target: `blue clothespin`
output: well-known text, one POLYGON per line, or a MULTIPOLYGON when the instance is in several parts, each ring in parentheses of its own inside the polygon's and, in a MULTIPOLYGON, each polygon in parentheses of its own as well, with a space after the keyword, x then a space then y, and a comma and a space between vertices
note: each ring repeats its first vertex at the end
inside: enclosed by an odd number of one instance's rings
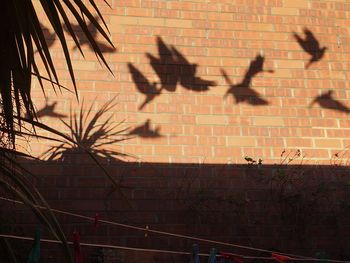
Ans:
POLYGON ((199 246, 196 244, 194 244, 192 249, 192 253, 190 263, 200 263, 199 250, 199 246))
POLYGON ((41 232, 39 228, 37 228, 35 232, 34 243, 28 258, 27 263, 38 263, 40 258, 40 246, 41 232))
POLYGON ((210 252, 209 259, 208 258, 208 263, 215 263, 218 261, 216 260, 218 251, 216 248, 212 248, 210 252))

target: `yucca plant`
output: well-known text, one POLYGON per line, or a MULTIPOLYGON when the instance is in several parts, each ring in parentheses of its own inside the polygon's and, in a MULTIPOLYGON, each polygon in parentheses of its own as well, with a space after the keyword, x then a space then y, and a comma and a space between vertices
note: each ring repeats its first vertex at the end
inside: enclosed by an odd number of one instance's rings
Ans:
MULTIPOLYGON (((17 161, 16 157, 22 154, 16 150, 16 137, 21 136, 40 136, 25 130, 23 124, 27 124, 44 129, 61 137, 61 141, 71 138, 37 121, 31 95, 32 77, 36 77, 45 94, 45 88, 42 80, 49 80, 54 87, 60 89, 61 85, 41 26, 35 6, 40 6, 47 18, 62 47, 74 90, 77 96, 77 87, 74 76, 74 71, 71 61, 65 33, 62 24, 64 23, 66 31, 70 34, 78 49, 83 53, 78 40, 77 33, 72 29, 72 25, 78 24, 82 32, 90 44, 96 55, 105 65, 110 70, 97 43, 88 29, 92 26, 113 46, 107 35, 108 31, 106 24, 94 0, 89 0, 87 5, 81 0, 6 0, 1 3, 0 30, 1 34, 0 49, 0 137, 0 187, 20 200, 30 207, 42 224, 48 228, 53 236, 62 242, 67 261, 72 262, 64 233, 54 215, 50 210, 49 206, 36 188, 32 184, 32 174, 17 161), (104 25, 104 29, 98 22, 90 7, 94 9, 104 25), (44 67, 43 71, 38 66, 39 60, 44 67), (38 206, 45 206, 46 210, 38 209, 38 206), (73 17, 72 21, 67 17, 73 17)), ((11 256, 15 254, 10 251, 10 246, 2 246, 6 251, 2 255, 11 255, 8 260, 16 263, 16 259, 11 256)), ((2 240, 2 244, 8 244, 6 240, 2 240)), ((90 150, 83 147, 88 153, 90 150)))
POLYGON ((103 121, 101 121, 101 117, 105 115, 110 110, 116 106, 115 102, 113 100, 105 102, 100 109, 94 114, 92 114, 93 103, 88 109, 85 109, 84 101, 78 114, 73 113, 72 108, 69 117, 69 121, 61 120, 62 124, 70 131, 66 134, 70 139, 49 148, 46 152, 42 154, 42 159, 53 160, 59 158, 63 158, 64 155, 68 153, 77 153, 75 152, 83 153, 87 151, 96 156, 108 159, 118 159, 129 156, 128 155, 114 150, 107 150, 102 147, 115 144, 128 139, 124 132, 128 130, 128 128, 118 128, 125 122, 121 121, 116 123, 112 122, 112 115, 107 118, 103 121))

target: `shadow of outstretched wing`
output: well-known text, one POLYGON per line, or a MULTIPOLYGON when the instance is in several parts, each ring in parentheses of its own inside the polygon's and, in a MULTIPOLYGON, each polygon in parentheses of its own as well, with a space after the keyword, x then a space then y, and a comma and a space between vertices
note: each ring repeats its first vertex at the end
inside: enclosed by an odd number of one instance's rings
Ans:
POLYGON ((293 31, 293 35, 296 40, 304 51, 310 55, 311 57, 307 65, 306 64, 306 68, 308 68, 314 63, 322 59, 324 55, 327 48, 328 47, 320 47, 320 43, 319 42, 314 35, 309 29, 305 28, 304 29, 305 38, 304 39, 294 32, 293 31))
POLYGON ((46 104, 43 108, 36 112, 36 117, 39 118, 46 116, 54 118, 63 118, 67 117, 67 115, 61 114, 55 111, 55 110, 57 103, 58 102, 53 102, 51 105, 46 102, 46 104))
POLYGON ((334 110, 346 113, 350 113, 350 109, 347 106, 333 98, 333 91, 330 90, 316 97, 310 104, 309 107, 311 108, 315 103, 319 104, 319 106, 323 108, 328 109, 334 110))
POLYGON ((157 44, 158 48, 159 58, 156 57, 146 52, 146 56, 149 58, 151 66, 158 76, 160 80, 161 84, 161 89, 164 89, 170 92, 175 92, 178 80, 178 73, 175 71, 177 70, 175 65, 177 61, 175 61, 171 50, 163 41, 160 37, 157 37, 157 44))
POLYGON ((140 105, 139 110, 143 109, 146 105, 152 101, 156 96, 160 95, 161 91, 157 89, 157 83, 155 83, 155 82, 151 84, 143 74, 135 67, 130 63, 128 63, 128 67, 130 72, 132 76, 132 78, 139 92, 145 95, 146 97, 145 101, 140 105))
POLYGON ((209 91, 210 87, 215 86, 217 85, 215 81, 211 81, 203 79, 197 76, 196 75, 198 65, 196 64, 192 64, 186 59, 184 55, 183 55, 174 47, 172 47, 172 51, 175 57, 176 63, 180 68, 180 73, 178 77, 180 84, 185 88, 189 90, 200 92, 205 91, 209 91))
POLYGON ((136 127, 129 132, 129 135, 136 135, 143 138, 156 138, 161 137, 163 136, 159 133, 160 127, 156 127, 155 129, 151 129, 150 125, 150 121, 148 118, 147 121, 142 125, 136 127))
POLYGON ((224 78, 229 85, 229 88, 224 96, 225 97, 231 94, 234 99, 236 104, 243 102, 245 102, 251 105, 256 106, 265 105, 269 104, 267 100, 263 99, 261 95, 253 89, 251 88, 251 84, 253 77, 262 72, 267 72, 271 73, 275 71, 271 70, 267 70, 267 71, 263 69, 263 65, 265 60, 265 58, 259 54, 258 54, 253 61, 251 61, 249 66, 242 81, 238 84, 234 85, 230 79, 225 71, 221 68, 221 72, 224 78))
MULTIPOLYGON (((97 30, 93 23, 90 20, 89 22, 86 26, 90 33, 92 38, 94 39, 97 45, 102 53, 112 53, 116 51, 117 51, 117 49, 111 45, 107 45, 104 43, 96 40, 97 38, 97 30)), ((90 47, 90 42, 86 37, 79 33, 75 35, 80 46, 87 45, 89 46, 91 50, 95 50, 94 49, 90 47)), ((82 30, 80 26, 77 24, 72 24, 70 25, 71 29, 75 32, 78 32, 82 30)), ((70 33, 68 29, 68 25, 64 25, 64 30, 68 33, 70 33)), ((100 17, 95 15, 94 20, 98 22, 100 19, 100 17)), ((76 49, 80 47, 76 46, 72 49, 76 49)))

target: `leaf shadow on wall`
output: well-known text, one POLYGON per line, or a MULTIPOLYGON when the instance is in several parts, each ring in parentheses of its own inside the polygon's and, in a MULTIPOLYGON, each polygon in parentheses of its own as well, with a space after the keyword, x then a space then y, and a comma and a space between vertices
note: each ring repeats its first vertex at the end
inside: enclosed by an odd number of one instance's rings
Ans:
MULTIPOLYGON (((98 47, 101 51, 103 53, 112 53, 117 51, 117 49, 113 46, 97 41, 97 36, 98 38, 97 32, 98 32, 95 25, 90 20, 87 25, 87 29, 88 29, 92 37, 96 42, 98 47)), ((90 49, 90 50, 95 52, 94 48, 90 47, 91 41, 88 40, 84 34, 79 34, 80 31, 81 33, 81 28, 78 24, 74 25, 75 24, 71 25, 71 30, 76 33, 76 39, 80 46, 82 46, 87 45, 90 49)), ((64 24, 63 28, 65 32, 70 34, 71 35, 68 25, 64 24)), ((95 16, 94 19, 97 23, 100 19, 100 16, 95 16)), ((80 49, 80 47, 76 46, 72 50, 80 49)))
POLYGON ((150 121, 150 119, 147 119, 145 123, 141 125, 136 127, 129 132, 128 135, 137 135, 138 137, 147 138, 157 138, 162 137, 164 136, 160 134, 160 128, 159 126, 154 129, 152 129, 150 121))
POLYGON ((306 69, 310 67, 311 65, 312 64, 322 59, 327 49, 327 47, 320 47, 320 43, 319 42, 314 35, 308 28, 304 28, 303 33, 304 31, 305 37, 305 38, 300 37, 297 33, 293 32, 293 35, 296 40, 299 44, 303 50, 311 56, 308 63, 305 67, 306 69))
POLYGON ((337 111, 345 113, 350 113, 350 109, 347 106, 333 98, 333 92, 334 91, 330 90, 318 96, 310 103, 309 108, 311 108, 314 104, 318 104, 321 108, 334 110, 337 111))
POLYGON ((152 101, 157 96, 161 94, 163 90, 170 92, 175 92, 178 84, 180 84, 185 89, 196 92, 202 92, 209 91, 211 87, 218 85, 215 81, 207 80, 200 77, 197 73, 198 65, 190 62, 188 60, 180 51, 173 46, 169 46, 163 41, 161 37, 157 37, 157 43, 159 56, 158 58, 149 53, 146 53, 151 66, 159 78, 160 83, 155 82, 151 84, 143 74, 134 66, 130 63, 128 63, 129 70, 132 76, 132 78, 138 90, 146 96, 146 100, 144 102, 138 109, 142 110, 144 106, 152 101))
POLYGON ((236 105, 243 102, 256 106, 263 105, 267 105, 269 104, 267 100, 263 99, 261 95, 253 89, 251 88, 252 84, 252 80, 257 74, 265 72, 272 73, 275 71, 271 70, 264 70, 263 68, 265 57, 259 54, 258 54, 252 62, 251 60, 249 67, 246 72, 242 81, 235 85, 232 82, 225 71, 221 68, 221 72, 226 81, 230 86, 225 95, 224 94, 224 98, 231 94, 235 100, 236 105))

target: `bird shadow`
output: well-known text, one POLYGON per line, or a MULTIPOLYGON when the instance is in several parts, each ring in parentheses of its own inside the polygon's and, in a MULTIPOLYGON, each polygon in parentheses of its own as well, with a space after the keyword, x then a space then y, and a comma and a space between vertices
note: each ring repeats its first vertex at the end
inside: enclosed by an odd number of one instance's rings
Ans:
POLYGON ((161 83, 161 88, 166 90, 172 92, 176 91, 177 84, 180 84, 183 88, 197 92, 208 91, 212 87, 217 85, 215 81, 212 81, 203 79, 197 75, 197 71, 198 65, 190 62, 188 60, 181 52, 172 45, 167 45, 158 35, 157 40, 158 52, 159 58, 156 57, 149 53, 145 54, 149 58, 151 66, 156 73, 161 83))
POLYGON ((130 63, 128 63, 128 67, 130 72, 132 76, 133 81, 135 84, 139 92, 145 95, 146 97, 143 103, 139 106, 139 110, 141 110, 149 103, 154 99, 161 94, 161 89, 157 89, 157 84, 156 82, 150 83, 146 77, 134 66, 130 63))
POLYGON ((235 100, 235 103, 238 104, 242 102, 245 102, 251 105, 257 106, 262 105, 266 105, 270 103, 267 100, 263 99, 261 95, 253 89, 251 87, 253 78, 258 74, 264 72, 273 73, 273 70, 264 70, 263 68, 265 57, 259 54, 258 54, 252 62, 251 60, 249 67, 246 72, 242 81, 238 84, 234 85, 231 80, 223 69, 221 69, 221 72, 226 81, 230 86, 226 93, 223 98, 225 98, 231 94, 235 100))
POLYGON ((64 118, 68 116, 64 114, 61 114, 55 111, 56 105, 57 107, 57 102, 53 102, 52 104, 49 104, 46 100, 45 105, 45 106, 36 112, 36 117, 39 118, 47 116, 47 117, 56 118, 64 118))
POLYGON ((178 80, 178 76, 180 73, 180 71, 176 64, 177 64, 175 58, 170 46, 169 48, 160 37, 157 37, 157 43, 159 58, 156 57, 149 53, 145 53, 150 62, 151 67, 155 72, 160 80, 161 88, 167 91, 172 92, 176 91, 177 84, 178 80))
POLYGON ((56 34, 55 32, 51 33, 51 31, 41 23, 40 22, 40 26, 42 30, 45 37, 45 38, 47 45, 48 48, 52 46, 56 40, 56 34))
POLYGON ((173 46, 171 48, 174 58, 175 56, 176 65, 181 68, 180 69, 180 74, 179 71, 175 71, 177 79, 181 86, 186 89, 198 92, 207 91, 212 87, 217 85, 218 84, 214 81, 207 80, 200 78, 202 77, 197 76, 197 70, 198 66, 197 64, 193 64, 188 61, 184 55, 173 46))
POLYGON ((310 108, 315 104, 317 103, 321 107, 325 109, 329 109, 334 110, 345 113, 349 113, 350 111, 350 109, 342 103, 333 98, 333 91, 331 90, 328 91, 318 96, 309 104, 309 108, 310 108))
POLYGON ((150 103, 154 98, 161 94, 163 90, 170 92, 175 92, 179 83, 184 89, 196 92, 202 92, 209 91, 210 87, 214 87, 218 84, 214 81, 204 79, 197 74, 198 65, 192 63, 177 49, 173 45, 168 45, 158 36, 156 40, 158 51, 158 57, 146 52, 146 55, 152 68, 158 77, 160 83, 156 82, 150 83, 144 75, 134 66, 130 63, 128 63, 128 67, 138 91, 146 96, 145 101, 140 105, 139 110, 142 110, 146 104, 150 103))
MULTIPOLYGON (((94 39, 97 45, 102 53, 112 53, 117 51, 118 50, 114 47, 110 45, 106 45, 106 44, 102 42, 97 40, 98 34, 98 32, 94 24, 90 21, 89 22, 86 26, 90 33, 92 38, 94 39)), ((95 51, 91 46, 90 47, 91 41, 83 34, 78 33, 81 32, 81 27, 77 24, 71 24, 70 26, 72 30, 76 33, 76 37, 79 44, 81 46, 87 45, 90 49, 90 50, 95 51)), ((68 27, 65 23, 63 27, 65 31, 65 32, 70 34, 68 27)), ((97 23, 100 19, 100 16, 95 16, 94 19, 97 23)), ((80 47, 76 46, 72 49, 75 50, 79 48, 80 47)))
POLYGON ((321 48, 319 42, 314 35, 309 29, 305 28, 304 27, 303 31, 305 35, 305 38, 303 38, 297 34, 298 33, 293 32, 293 35, 296 40, 299 44, 303 50, 311 56, 306 66, 306 70, 308 68, 314 63, 322 59, 327 49, 325 46, 321 48))
POLYGON ((128 135, 136 135, 143 138, 156 138, 163 137, 160 133, 160 127, 157 127, 154 129, 151 128, 150 121, 148 118, 145 123, 141 125, 136 127, 129 132, 128 135))

